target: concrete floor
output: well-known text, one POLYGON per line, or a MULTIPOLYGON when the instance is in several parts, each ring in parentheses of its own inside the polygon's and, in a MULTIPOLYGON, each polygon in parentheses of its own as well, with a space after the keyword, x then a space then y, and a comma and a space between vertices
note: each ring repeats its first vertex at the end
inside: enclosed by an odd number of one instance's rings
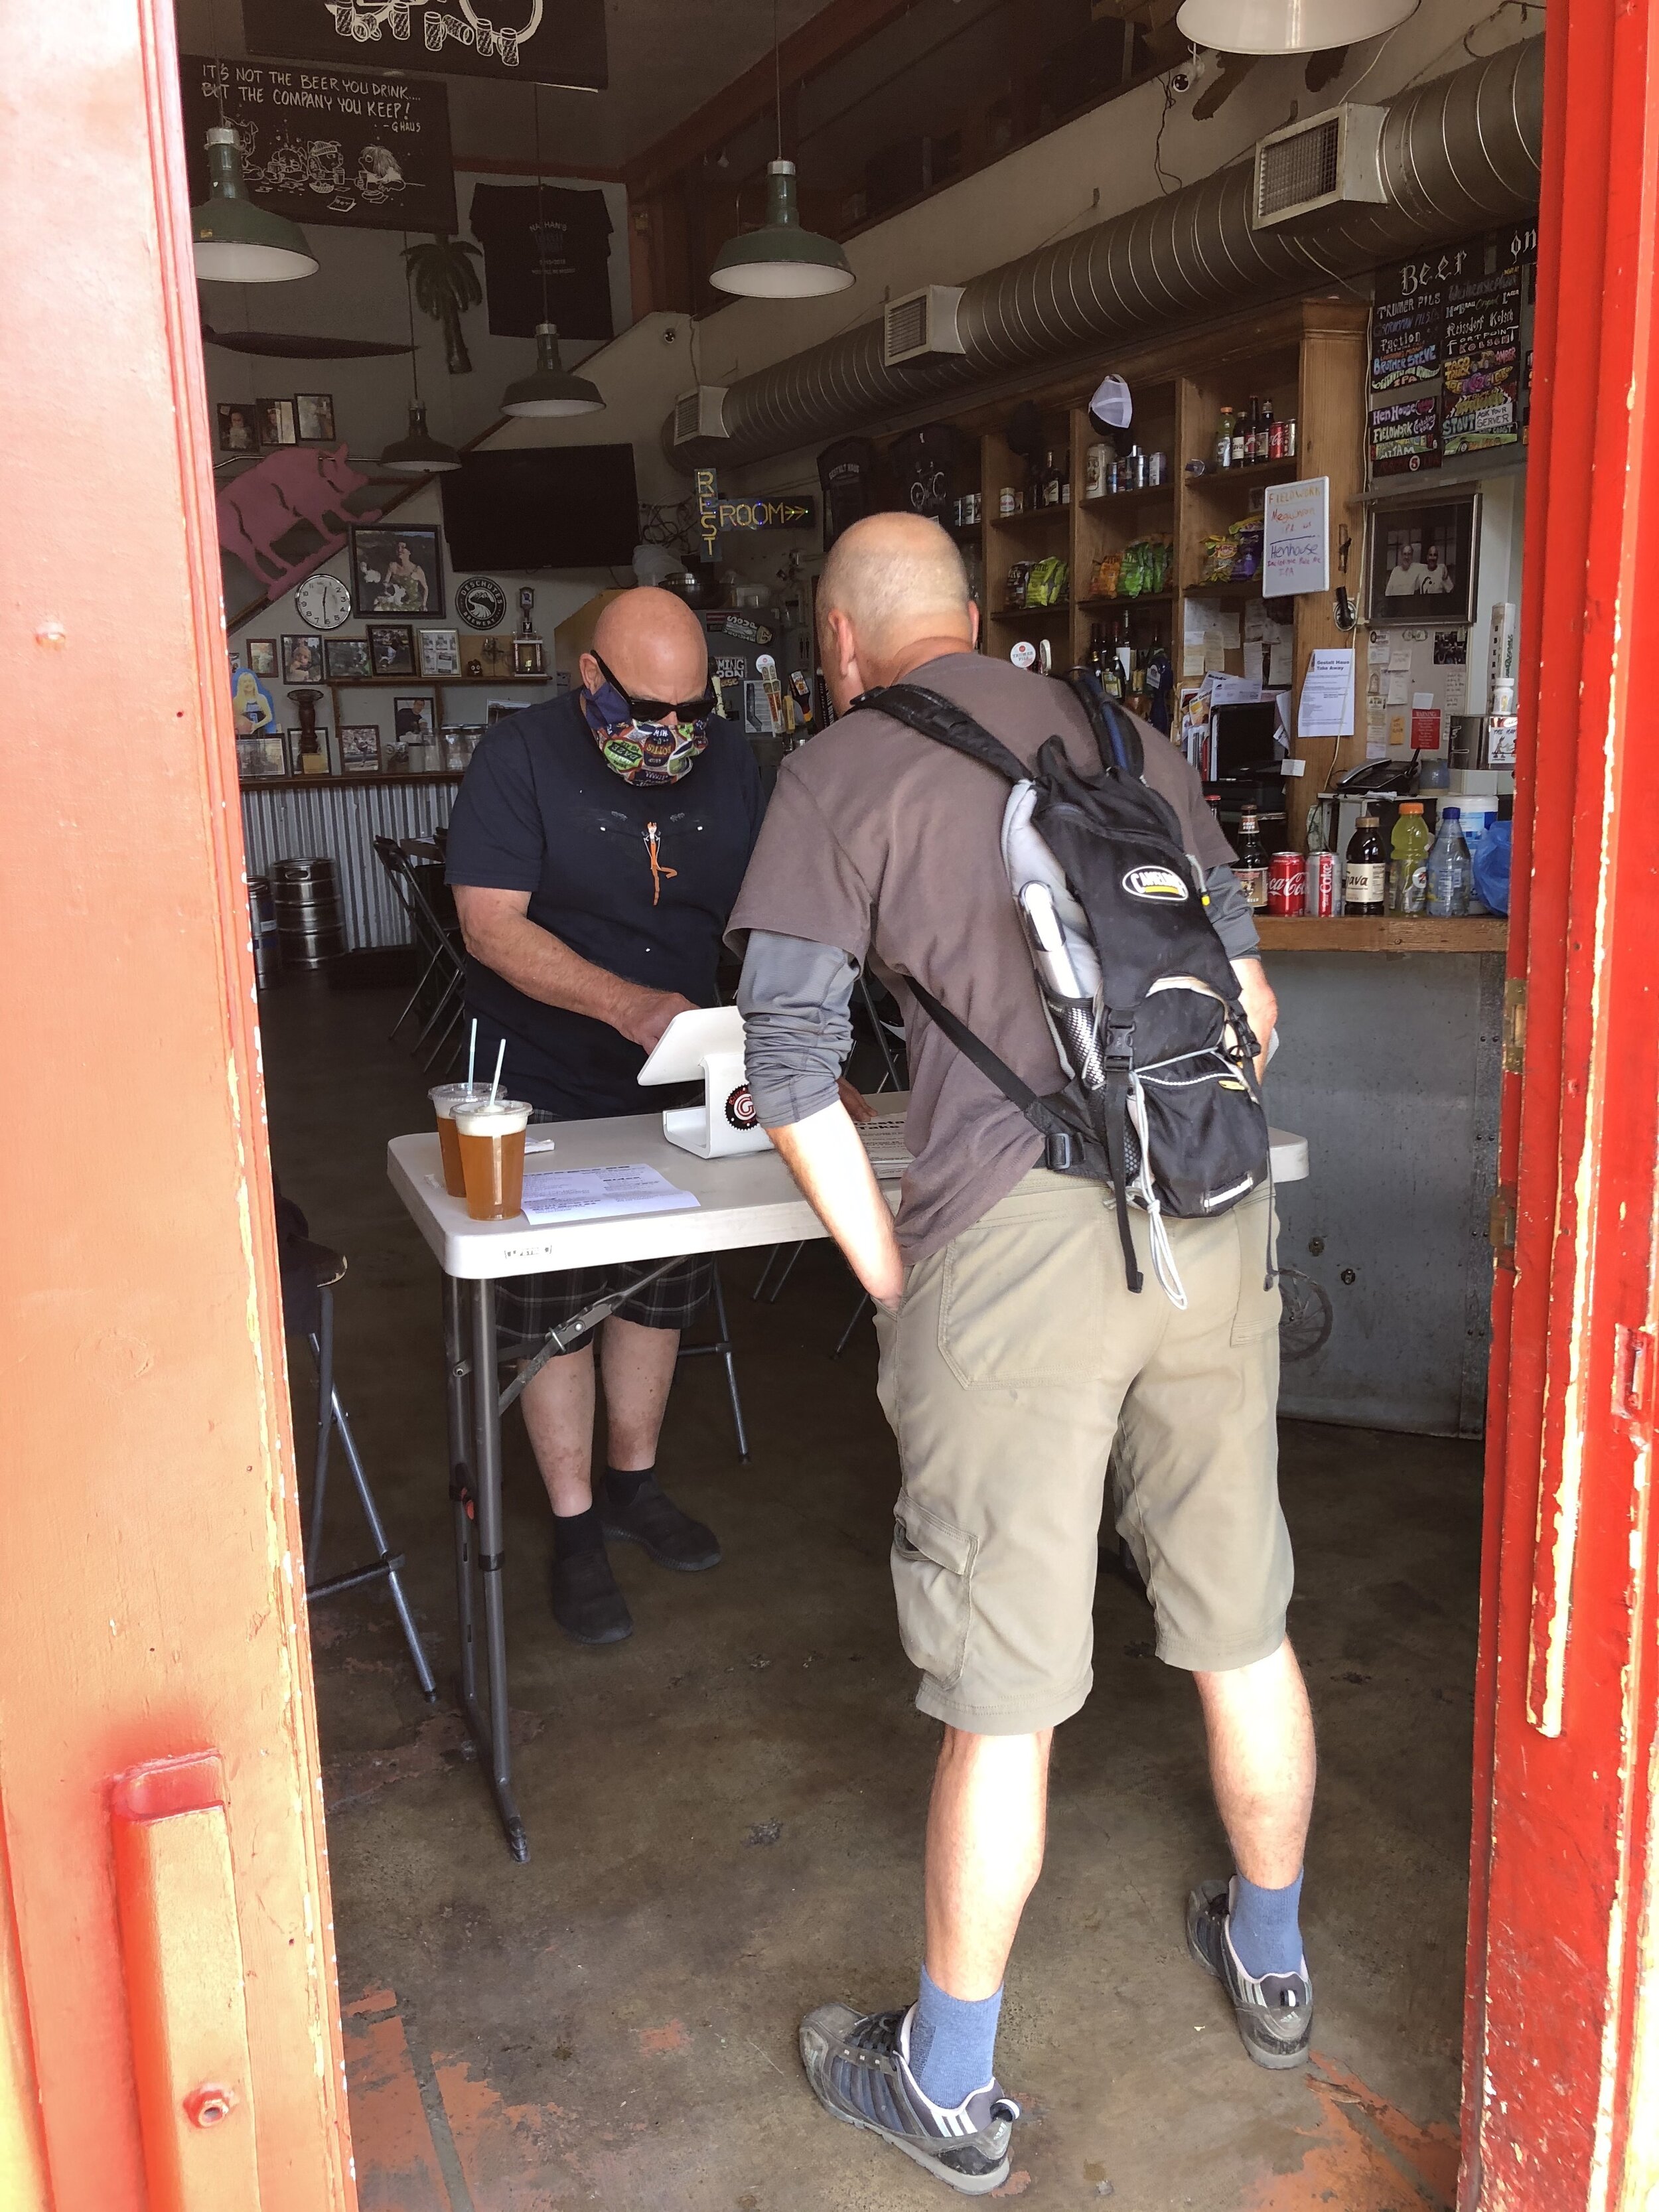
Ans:
MULTIPOLYGON (((695 1362, 675 1389, 659 1466, 666 1487, 720 1531, 726 1559, 714 1574, 679 1578, 623 1547, 615 1562, 637 1623, 631 1642, 597 1652, 568 1644, 546 1611, 549 1513, 517 1421, 507 1433, 508 1638, 529 1865, 510 1863, 452 1705, 454 1641, 436 1270, 384 1179, 385 1139, 426 1122, 424 1079, 385 1036, 397 999, 289 978, 262 1007, 273 1151, 283 1184, 351 1264, 338 1297, 339 1375, 441 1684, 437 1709, 422 1702, 383 1595, 355 1591, 318 1608, 313 1636, 359 2185, 364 2212, 886 2212, 948 2199, 884 2145, 821 2117, 802 2082, 793 2043, 799 2014, 830 1996, 869 2007, 908 2001, 915 1983, 922 1821, 937 1729, 915 1711, 885 1571, 896 1458, 873 1395, 874 1341, 866 1324, 838 1364, 826 1357, 853 1304, 849 1279, 828 1247, 811 1247, 775 1309, 749 1302, 760 1255, 733 1255, 725 1271, 755 1457, 739 1465, 716 1363, 695 1362)), ((1046 2206, 1206 2212, 1406 2212, 1451 2203, 1455 2179, 1479 1518, 1478 1447, 1287 1423, 1283 1487, 1299 1565, 1292 1626, 1314 1698, 1323 1762, 1304 1919, 1317 1992, 1316 2063, 1306 2075, 1263 2074, 1244 2058, 1223 1998, 1185 1959, 1180 1914, 1189 1882, 1226 1869, 1190 1684, 1152 1657, 1150 1614, 1115 1575, 1100 1581, 1094 1697, 1056 1740, 1048 1859, 1009 1971, 999 2071, 1026 2107, 1006 2191, 1046 2206)), ((364 1553, 343 1480, 331 1498, 328 1571, 364 1553)))

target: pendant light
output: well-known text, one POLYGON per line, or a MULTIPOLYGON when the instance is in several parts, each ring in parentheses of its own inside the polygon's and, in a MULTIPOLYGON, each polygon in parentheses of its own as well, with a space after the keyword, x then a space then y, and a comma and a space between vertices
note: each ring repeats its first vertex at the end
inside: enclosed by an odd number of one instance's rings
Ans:
POLYGON ((766 298, 800 298, 830 295, 853 285, 855 276, 839 243, 801 227, 798 203, 795 164, 783 157, 780 41, 777 0, 774 0, 775 94, 779 156, 768 164, 766 222, 760 229, 739 233, 726 242, 710 270, 708 281, 717 289, 735 295, 766 298))
POLYGON ((256 204, 248 196, 236 131, 222 124, 208 130, 206 143, 210 180, 209 199, 191 210, 196 274, 199 279, 248 283, 290 281, 313 274, 319 264, 299 224, 256 204))
POLYGON ((1236 54, 1262 56, 1313 52, 1357 44, 1395 28, 1415 12, 1419 0, 1183 0, 1176 21, 1180 33, 1193 44, 1236 54))
POLYGON ((602 410, 606 404, 598 387, 588 380, 563 370, 560 363, 557 327, 550 318, 547 294, 547 273, 543 222, 544 198, 539 123, 538 87, 532 82, 537 188, 536 259, 541 279, 542 318, 536 325, 537 364, 533 372, 510 383, 502 396, 501 411, 511 416, 538 418, 569 416, 602 410))
POLYGON ((461 458, 453 447, 433 438, 427 428, 426 409, 420 398, 418 381, 418 357, 413 318, 412 291, 408 259, 408 234, 404 232, 403 246, 412 386, 407 431, 404 438, 388 446, 380 455, 380 466, 394 475, 415 477, 452 471, 461 467, 461 458))

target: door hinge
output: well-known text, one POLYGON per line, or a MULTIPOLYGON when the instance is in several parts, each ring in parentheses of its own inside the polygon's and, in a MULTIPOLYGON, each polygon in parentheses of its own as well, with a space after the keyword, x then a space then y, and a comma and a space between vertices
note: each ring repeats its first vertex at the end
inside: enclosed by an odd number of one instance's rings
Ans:
POLYGON ((1504 1074, 1519 1075, 1522 1071, 1526 1038, 1528 988, 1525 976, 1506 977, 1504 988, 1502 1042, 1502 1070, 1504 1074))
POLYGON ((1655 1339, 1651 1331, 1633 1329, 1621 1324, 1615 1328, 1613 1385, 1613 1414, 1629 1428, 1650 1437, 1653 1430, 1656 1352, 1655 1339))
POLYGON ((1498 1264, 1513 1267, 1516 1227, 1516 1193, 1514 1185, 1499 1185, 1493 1194, 1489 1208, 1488 1237, 1498 1264))

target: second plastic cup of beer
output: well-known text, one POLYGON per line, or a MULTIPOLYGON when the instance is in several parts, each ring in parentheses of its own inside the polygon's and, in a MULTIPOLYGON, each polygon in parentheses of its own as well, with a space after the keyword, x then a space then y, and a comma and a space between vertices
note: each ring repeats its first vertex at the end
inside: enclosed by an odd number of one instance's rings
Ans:
POLYGON ((429 1093, 436 1120, 446 1191, 452 1196, 462 1197, 465 1194, 459 1147, 453 1118, 459 1107, 489 1098, 490 1087, 485 1084, 453 1083, 434 1087, 429 1093))
POLYGON ((515 1218, 521 1211, 525 1154, 525 1134, 532 1109, 527 1102, 496 1098, 493 1103, 486 1097, 459 1105, 453 1115, 469 1217, 483 1221, 515 1218))

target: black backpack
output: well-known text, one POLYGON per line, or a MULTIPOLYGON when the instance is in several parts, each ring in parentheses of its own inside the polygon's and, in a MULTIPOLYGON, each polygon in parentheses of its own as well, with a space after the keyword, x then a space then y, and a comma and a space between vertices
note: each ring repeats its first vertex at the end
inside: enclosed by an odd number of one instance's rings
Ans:
POLYGON ((1054 872, 1054 895, 1031 898, 1011 880, 1066 1081, 1062 1090, 1041 1098, 947 1008, 913 978, 907 985, 949 1039, 1044 1135, 1048 1168, 1110 1184, 1130 1290, 1142 1289, 1127 1209, 1133 1200, 1150 1214, 1155 1270, 1175 1303, 1186 1303, 1160 1217, 1204 1218, 1228 1211, 1271 1179, 1268 1129, 1252 1066, 1258 1048, 1173 808, 1145 782, 1139 733, 1092 678, 1079 674, 1071 685, 1089 716, 1102 759, 1099 773, 1079 772, 1058 735, 1045 741, 1032 769, 954 702, 920 686, 901 684, 866 694, 859 702, 988 767, 1016 787, 1005 821, 1005 857, 1017 803, 1054 872), (1055 902, 1069 919, 1060 954, 1054 954, 1055 902))

